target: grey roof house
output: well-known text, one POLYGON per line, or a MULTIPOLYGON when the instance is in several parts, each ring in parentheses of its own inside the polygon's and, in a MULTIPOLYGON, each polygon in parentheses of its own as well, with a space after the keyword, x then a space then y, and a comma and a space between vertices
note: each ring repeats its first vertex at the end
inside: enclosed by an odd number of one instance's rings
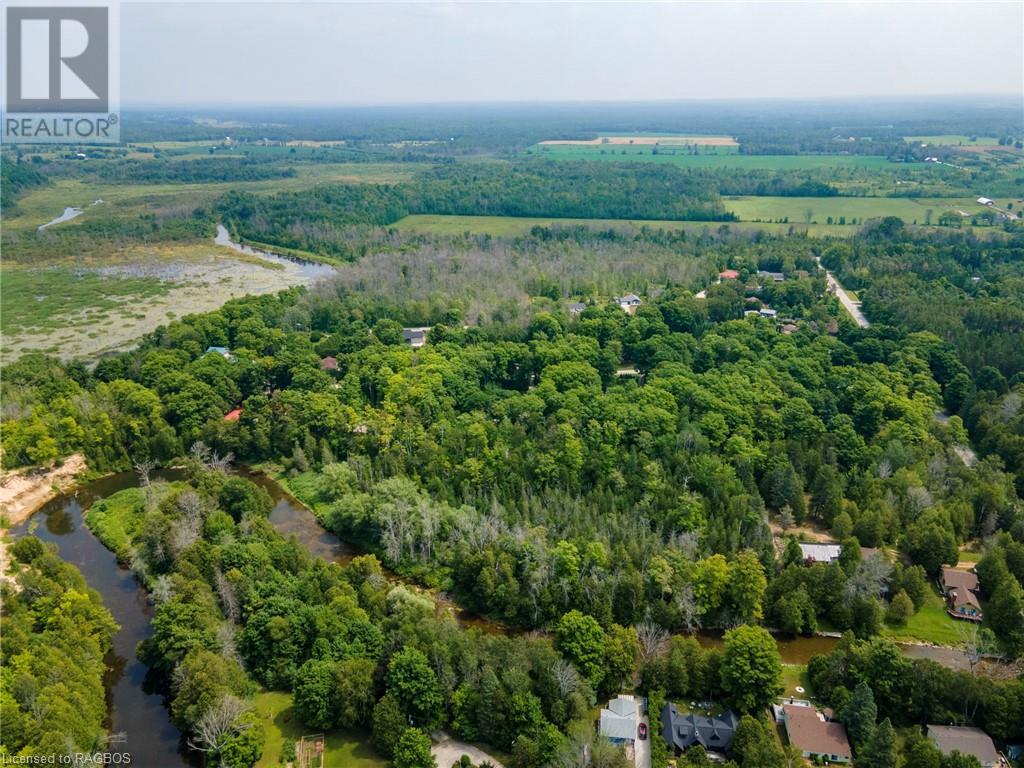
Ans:
POLYGON ((599 720, 599 733, 614 744, 632 744, 636 741, 639 718, 638 706, 634 696, 621 695, 609 701, 607 708, 602 708, 599 720))
POLYGON ((703 716, 679 712, 673 703, 666 703, 661 712, 662 736, 671 750, 678 754, 698 743, 707 751, 727 753, 731 748, 740 716, 730 710, 718 716, 703 716))
POLYGON ((1000 765, 1000 757, 990 736, 980 729, 971 727, 927 725, 927 735, 944 755, 948 755, 957 750, 964 755, 972 755, 978 759, 983 768, 993 768, 1000 765))

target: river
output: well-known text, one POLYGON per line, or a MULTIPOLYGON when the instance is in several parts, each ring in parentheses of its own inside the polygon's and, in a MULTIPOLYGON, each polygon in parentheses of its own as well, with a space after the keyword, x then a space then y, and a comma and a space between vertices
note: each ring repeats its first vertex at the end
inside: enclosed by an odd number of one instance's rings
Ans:
MULTIPOLYGON (((164 704, 162 693, 147 680, 147 669, 135 656, 137 644, 151 635, 152 604, 130 570, 118 563, 116 557, 95 537, 83 521, 83 514, 95 501, 139 484, 135 473, 119 473, 82 486, 74 492, 51 501, 27 521, 14 528, 15 535, 30 533, 56 545, 61 558, 79 568, 90 586, 98 591, 120 628, 113 638, 113 646, 107 657, 108 671, 106 679, 110 733, 125 736, 125 743, 112 743, 111 751, 130 751, 135 765, 183 768, 193 765, 164 704)), ((274 504, 269 520, 283 536, 293 536, 314 555, 343 565, 362 552, 323 528, 311 512, 270 477, 242 470, 245 475, 269 492, 274 504)), ((777 640, 783 663, 803 665, 815 654, 827 653, 837 644, 837 638, 817 636, 777 640)), ((407 584, 410 589, 431 596, 439 614, 448 612, 465 628, 473 627, 492 634, 510 634, 516 631, 498 622, 467 613, 447 597, 407 584)), ((961 668, 966 655, 957 649, 902 646, 909 657, 931 658, 953 668, 961 668)), ((696 636, 704 647, 721 647, 721 634, 703 631, 696 636)), ((175 480, 184 477, 181 471, 164 470, 152 473, 155 480, 175 480)), ((398 575, 385 571, 390 582, 402 582, 398 575)))

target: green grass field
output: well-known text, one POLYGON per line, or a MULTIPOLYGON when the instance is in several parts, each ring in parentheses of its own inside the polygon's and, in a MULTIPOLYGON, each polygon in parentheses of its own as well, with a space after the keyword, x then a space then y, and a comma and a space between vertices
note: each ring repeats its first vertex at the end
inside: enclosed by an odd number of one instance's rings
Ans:
POLYGON ((806 232, 812 236, 852 236, 856 231, 856 227, 835 225, 813 224, 809 227, 797 221, 789 224, 769 223, 671 221, 659 220, 589 219, 562 218, 443 215, 410 215, 390 226, 402 231, 435 235, 460 236, 466 233, 473 235, 488 234, 497 237, 513 237, 528 234, 534 226, 550 227, 556 225, 570 227, 580 225, 600 229, 628 229, 646 226, 658 229, 684 230, 689 233, 715 232, 723 225, 734 231, 764 231, 776 234, 784 234, 790 232, 806 232))
POLYGON ((980 136, 972 137, 965 135, 932 135, 930 136, 908 136, 904 137, 904 141, 911 142, 925 143, 930 145, 951 146, 961 145, 968 146, 989 146, 998 144, 998 138, 990 136, 980 136))
POLYGON ((945 603, 936 590, 930 587, 926 603, 901 627, 895 627, 888 624, 883 625, 883 633, 895 639, 923 642, 947 646, 960 646, 963 642, 963 624, 954 619, 946 613, 945 603))
MULTIPOLYGON (((890 163, 884 156, 843 155, 743 155, 732 152, 716 152, 707 151, 715 148, 700 147, 701 154, 694 155, 684 154, 653 153, 652 148, 634 146, 610 148, 606 146, 586 147, 562 145, 535 145, 527 150, 527 155, 557 160, 590 160, 614 162, 645 162, 666 163, 695 168, 726 168, 776 170, 799 170, 829 168, 854 168, 871 169, 910 167, 906 164, 890 163)), ((924 164, 911 164, 916 167, 924 164)))
MULTIPOLYGON (((310 730, 300 723, 293 713, 291 694, 267 691, 259 693, 255 699, 255 707, 265 730, 264 754, 255 764, 256 768, 275 768, 280 765, 279 758, 286 741, 295 742, 304 735, 311 735, 310 730)), ((352 731, 338 729, 326 733, 325 766, 343 766, 347 768, 387 768, 389 761, 377 755, 369 744, 369 733, 362 734, 352 731)))
POLYGON ((806 665, 801 665, 783 664, 781 682, 784 687, 782 695, 786 697, 803 698, 808 698, 812 693, 807 674, 807 669, 806 665), (805 690, 801 693, 795 689, 799 686, 805 690))
MULTIPOLYGON (((958 200, 919 200, 908 198, 862 197, 816 197, 746 196, 724 198, 723 202, 727 210, 739 216, 742 221, 772 221, 787 218, 789 222, 816 222, 823 225, 830 216, 835 224, 843 216, 849 225, 855 218, 859 224, 868 219, 889 216, 898 216, 909 224, 913 223, 924 224, 927 209, 932 211, 932 221, 937 222, 940 215, 957 207, 958 200)), ((974 202, 958 201, 969 212, 979 212, 983 209, 974 202)))

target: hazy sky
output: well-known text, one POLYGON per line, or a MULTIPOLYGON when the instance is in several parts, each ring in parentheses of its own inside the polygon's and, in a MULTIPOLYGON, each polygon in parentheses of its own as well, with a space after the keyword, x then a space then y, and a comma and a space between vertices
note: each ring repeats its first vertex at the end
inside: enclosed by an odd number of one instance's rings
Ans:
POLYGON ((951 94, 1021 93, 1024 88, 1024 2, 787 3, 288 3, 122 3, 122 98, 125 106, 148 104, 386 104, 416 102, 655 100, 767 97, 801 98, 951 94))

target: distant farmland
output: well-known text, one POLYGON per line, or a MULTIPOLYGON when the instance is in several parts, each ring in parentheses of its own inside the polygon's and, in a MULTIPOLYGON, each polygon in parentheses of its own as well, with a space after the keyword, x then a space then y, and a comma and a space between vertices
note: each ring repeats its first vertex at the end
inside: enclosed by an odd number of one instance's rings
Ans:
POLYGON ((968 146, 998 146, 998 138, 993 136, 978 136, 972 137, 965 135, 933 135, 931 136, 907 136, 903 139, 908 142, 919 143, 941 146, 955 146, 959 145, 968 146))
POLYGON ((538 143, 542 146, 581 146, 585 147, 604 146, 650 146, 663 145, 667 147, 699 146, 704 147, 738 147, 739 143, 734 137, 726 136, 655 134, 629 135, 617 134, 610 134, 592 139, 582 140, 546 140, 538 143))
POLYGON ((533 145, 526 154, 556 160, 586 160, 616 162, 645 162, 666 163, 695 168, 734 168, 750 170, 802 170, 828 168, 853 168, 876 169, 901 167, 906 164, 890 163, 884 156, 854 155, 744 155, 736 153, 736 148, 705 146, 697 148, 698 154, 691 154, 685 149, 667 150, 660 148, 656 154, 652 146, 564 145, 533 145))
POLYGON ((824 224, 830 216, 835 224, 843 216, 846 224, 861 223, 868 219, 889 216, 897 216, 909 224, 913 223, 924 224, 927 210, 932 210, 932 221, 937 223, 940 214, 965 206, 967 212, 980 212, 981 208, 974 201, 872 197, 796 197, 774 196, 723 197, 725 209, 735 214, 743 221, 774 221, 787 218, 789 222, 816 222, 824 224))

